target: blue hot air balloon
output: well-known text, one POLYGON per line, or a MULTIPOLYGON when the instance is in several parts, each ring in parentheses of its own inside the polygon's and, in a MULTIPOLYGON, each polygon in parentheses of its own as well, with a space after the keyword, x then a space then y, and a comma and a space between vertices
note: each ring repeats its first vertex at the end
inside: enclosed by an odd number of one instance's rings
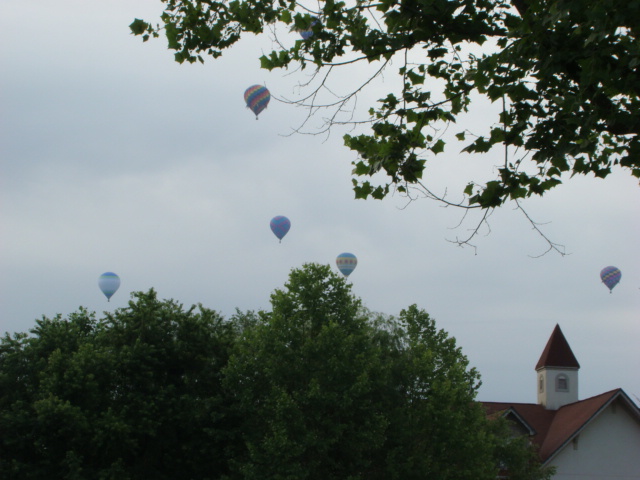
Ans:
POLYGON ((281 241, 283 237, 287 234, 290 229, 291 224, 289 219, 284 216, 277 216, 272 219, 270 223, 270 227, 275 236, 281 241))
POLYGON ((248 108, 252 110, 258 120, 258 115, 266 108, 270 100, 270 92, 266 87, 259 85, 254 85, 248 88, 247 88, 244 94, 244 98, 248 108))
POLYGON ((611 294, 613 288, 618 284, 621 278, 621 271, 616 267, 612 266, 608 266, 601 270, 600 275, 602 281, 609 289, 611 294))
POLYGON ((99 278, 98 283, 99 287, 103 294, 107 297, 109 302, 112 295, 117 291, 120 285, 120 279, 118 275, 112 272, 104 272, 99 278))
POLYGON ((313 28, 319 21, 318 19, 314 17, 311 22, 310 27, 309 29, 305 30, 298 30, 299 33, 304 40, 307 40, 313 36, 313 28))
POLYGON ((336 263, 338 268, 345 278, 349 276, 357 266, 357 259, 354 254, 345 252, 340 254, 336 259, 336 263))

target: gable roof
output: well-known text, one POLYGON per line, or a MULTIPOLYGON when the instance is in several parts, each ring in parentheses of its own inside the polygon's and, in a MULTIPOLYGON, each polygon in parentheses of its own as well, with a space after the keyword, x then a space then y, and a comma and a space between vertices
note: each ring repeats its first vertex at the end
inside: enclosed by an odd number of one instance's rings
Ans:
POLYGON ((541 356, 536 365, 535 370, 546 367, 580 368, 580 366, 558 324, 557 324, 543 351, 541 356))
POLYGON ((503 416, 520 419, 523 427, 533 432, 530 439, 537 446, 540 459, 543 464, 548 462, 568 443, 574 438, 595 418, 607 407, 615 401, 621 401, 627 408, 635 419, 640 423, 640 410, 620 388, 587 399, 566 405, 556 410, 547 410, 544 406, 537 404, 493 402, 481 402, 485 408, 488 415, 494 415, 499 413, 503 416))

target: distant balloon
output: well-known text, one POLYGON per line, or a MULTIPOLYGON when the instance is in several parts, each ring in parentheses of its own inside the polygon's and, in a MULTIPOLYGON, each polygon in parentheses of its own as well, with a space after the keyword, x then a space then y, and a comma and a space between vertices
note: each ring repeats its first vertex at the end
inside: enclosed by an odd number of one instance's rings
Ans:
POLYGON ((248 108, 252 110, 256 116, 256 119, 258 119, 258 115, 266 108, 270 100, 270 94, 269 90, 265 87, 260 85, 254 85, 245 90, 244 98, 248 108))
POLYGON ((343 275, 347 278, 353 271, 357 265, 357 259, 355 255, 351 253, 341 253, 336 259, 336 263, 338 268, 343 275))
POLYGON ((313 36, 313 26, 317 24, 319 19, 315 18, 314 18, 311 23, 310 29, 306 30, 298 30, 298 32, 304 40, 307 40, 313 36))
POLYGON ((611 294, 612 289, 618 284, 621 278, 621 271, 616 267, 612 266, 608 266, 601 270, 600 275, 602 281, 609 289, 611 294))
POLYGON ((120 285, 120 279, 118 275, 112 272, 107 272, 102 274, 99 278, 98 283, 100 289, 107 298, 109 302, 112 295, 117 291, 120 285))
POLYGON ((270 224, 270 228, 277 238, 281 241, 283 237, 287 234, 290 229, 291 224, 289 219, 284 216, 276 216, 271 220, 270 224))

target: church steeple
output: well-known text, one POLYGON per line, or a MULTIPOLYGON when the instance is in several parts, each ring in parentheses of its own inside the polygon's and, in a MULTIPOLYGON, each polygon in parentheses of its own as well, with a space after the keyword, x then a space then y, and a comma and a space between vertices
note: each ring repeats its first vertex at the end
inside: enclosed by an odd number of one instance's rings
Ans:
POLYGON ((557 324, 535 367, 537 373, 538 393, 538 403, 549 409, 555 410, 566 404, 572 403, 578 400, 578 370, 580 366, 560 328, 557 324))

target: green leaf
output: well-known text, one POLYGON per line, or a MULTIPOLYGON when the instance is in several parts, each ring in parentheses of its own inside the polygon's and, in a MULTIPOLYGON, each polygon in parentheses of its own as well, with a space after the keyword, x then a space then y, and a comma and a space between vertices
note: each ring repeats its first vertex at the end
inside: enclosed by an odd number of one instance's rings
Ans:
POLYGON ((150 27, 150 25, 144 21, 140 19, 135 19, 129 26, 129 27, 131 31, 134 35, 140 35, 147 31, 150 27))
POLYGON ((438 154, 443 152, 444 151, 445 143, 442 139, 438 139, 435 143, 430 149, 434 154, 438 154))
POLYGON ((370 167, 363 162, 361 161, 356 163, 355 162, 355 167, 352 172, 352 174, 359 176, 368 175, 370 171, 370 167))
POLYGON ((406 75, 409 79, 410 80, 412 85, 424 84, 425 76, 417 73, 413 71, 408 71, 406 75))
POLYGON ((260 67, 263 69, 271 70, 276 67, 274 67, 274 62, 273 62, 266 56, 264 55, 260 57, 260 67))
POLYGON ((286 24, 290 24, 292 21, 291 11, 286 9, 284 9, 280 11, 280 20, 286 24))
POLYGON ((387 187, 377 186, 371 193, 372 198, 379 200, 383 200, 388 192, 388 185, 387 187))
POLYGON ((360 184, 353 178, 352 182, 354 186, 355 199, 366 199, 373 192, 373 188, 369 182, 364 182, 360 184))
POLYGON ((465 195, 470 196, 473 194, 474 183, 469 183, 465 188, 463 192, 465 195))

